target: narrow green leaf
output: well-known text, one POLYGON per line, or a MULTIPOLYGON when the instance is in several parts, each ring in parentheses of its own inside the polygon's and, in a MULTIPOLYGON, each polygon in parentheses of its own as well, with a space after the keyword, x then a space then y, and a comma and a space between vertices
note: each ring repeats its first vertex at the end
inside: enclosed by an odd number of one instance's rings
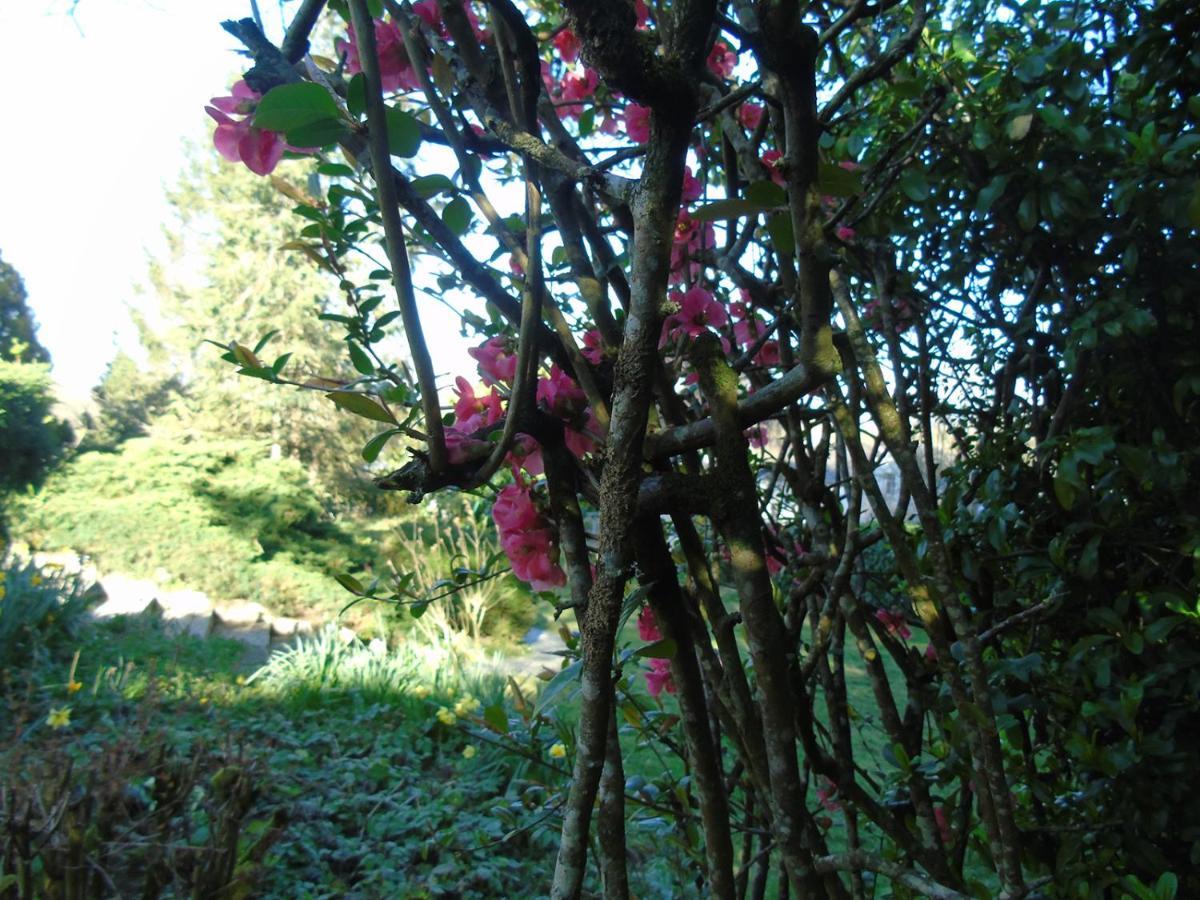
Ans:
POLYGON ((365 444, 361 452, 363 459, 368 462, 374 462, 377 458, 389 440, 395 435, 400 433, 399 429, 390 429, 374 437, 365 444))
POLYGON ((252 353, 257 354, 262 351, 262 350, 273 337, 279 333, 278 328, 270 331, 259 340, 254 347, 252 353))
POLYGON ((365 75, 359 72, 350 79, 347 88, 347 108, 354 117, 361 117, 366 111, 366 94, 365 75))
POLYGON ((348 591, 360 596, 366 592, 363 586, 355 577, 345 573, 339 573, 334 576, 336 581, 348 591))
POLYGON ((428 199, 442 192, 454 193, 454 183, 445 175, 436 173, 412 179, 411 184, 415 192, 423 199, 428 199))
POLYGON ((357 371, 365 375, 373 375, 376 370, 375 365, 366 352, 353 341, 348 341, 348 348, 352 363, 357 371))
POLYGON ((569 686, 580 682, 582 667, 581 660, 576 660, 554 676, 540 694, 535 709, 535 716, 543 710, 549 703, 569 686))
POLYGON ((693 219, 700 221, 711 221, 727 219, 734 219, 757 214, 770 207, 764 204, 746 199, 736 198, 715 201, 698 208, 691 214, 693 219))
POLYGON ((343 391, 328 392, 325 396, 339 407, 361 417, 390 424, 397 424, 393 416, 382 406, 371 398, 364 395, 343 391))
POLYGON ((674 640, 665 638, 637 649, 633 654, 637 657, 650 658, 673 659, 677 651, 677 646, 674 640))

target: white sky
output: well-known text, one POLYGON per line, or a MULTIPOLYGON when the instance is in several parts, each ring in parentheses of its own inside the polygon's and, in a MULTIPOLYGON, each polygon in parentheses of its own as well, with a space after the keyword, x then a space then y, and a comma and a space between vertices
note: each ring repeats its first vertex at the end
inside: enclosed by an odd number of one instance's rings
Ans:
POLYGON ((6 136, 0 143, 0 166, 5 182, 0 198, 0 253, 22 276, 40 327, 39 338, 52 354, 55 374, 68 397, 86 396, 120 343, 135 340, 126 307, 146 272, 146 250, 159 244, 159 230, 167 215, 162 188, 173 181, 182 164, 184 138, 203 139, 209 127, 202 107, 209 97, 225 93, 227 76, 238 67, 233 40, 220 29, 219 21, 248 14, 247 0, 80 0, 73 19, 67 0, 43 2, 0 2, 0 31, 9 46, 0 58, 0 85, 6 100, 6 136))
MULTIPOLYGON (((146 276, 148 251, 162 247, 161 226, 169 217, 163 189, 174 182, 184 163, 185 140, 209 141, 213 124, 202 108, 211 97, 227 94, 231 75, 246 65, 234 52, 238 44, 219 27, 223 19, 249 16, 250 0, 79 0, 72 18, 70 0, 0 0, 0 30, 9 48, 0 58, 0 96, 6 101, 4 139, 0 144, 0 169, 6 182, 0 192, 0 255, 21 274, 39 325, 39 339, 52 355, 54 374, 66 399, 85 399, 118 348, 137 346, 128 310, 146 276)), ((427 330, 442 384, 457 370, 473 378, 475 366, 466 358, 455 318, 440 307, 428 309, 427 330)), ((277 40, 281 29, 278 3, 262 0, 259 4, 270 36, 277 40)))

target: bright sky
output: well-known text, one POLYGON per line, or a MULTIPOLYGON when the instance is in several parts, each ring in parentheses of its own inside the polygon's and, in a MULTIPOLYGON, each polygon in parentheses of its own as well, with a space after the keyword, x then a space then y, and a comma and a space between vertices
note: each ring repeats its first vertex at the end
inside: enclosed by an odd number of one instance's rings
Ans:
MULTIPOLYGON (((6 138, 0 145, 0 168, 6 180, 0 203, 0 253, 22 276, 40 327, 39 338, 52 354, 55 375, 70 398, 86 396, 120 343, 134 340, 126 306, 146 272, 146 252, 160 243, 159 231, 167 213, 162 191, 181 168, 184 139, 202 139, 209 128, 202 107, 209 97, 225 93, 226 79, 238 66, 233 40, 220 29, 219 21, 248 14, 247 0, 79 0, 73 19, 68 0, 0 4, 0 30, 9 46, 0 58, 0 79, 8 99, 6 138)), ((275 10, 265 3, 264 15, 275 10)))
MULTIPOLYGON (((0 77, 9 105, 5 140, 0 143, 0 170, 7 180, 0 198, 0 255, 21 274, 40 328, 39 338, 52 354, 54 375, 67 399, 85 399, 118 348, 137 346, 127 307, 145 282, 148 252, 162 247, 161 227, 169 216, 163 194, 183 167, 185 140, 208 141, 213 125, 202 109, 210 97, 226 94, 230 76, 245 64, 233 51, 239 45, 219 27, 221 20, 249 16, 250 0, 79 0, 72 18, 70 0, 0 3, 0 33, 8 37, 9 50, 0 57, 0 77)), ((459 343, 455 319, 442 308, 428 309, 427 328, 437 351, 459 343)), ((278 3, 259 0, 268 33, 276 40, 282 31, 278 3)), ((440 360, 442 376, 470 365, 461 347, 455 345, 452 359, 440 360)))

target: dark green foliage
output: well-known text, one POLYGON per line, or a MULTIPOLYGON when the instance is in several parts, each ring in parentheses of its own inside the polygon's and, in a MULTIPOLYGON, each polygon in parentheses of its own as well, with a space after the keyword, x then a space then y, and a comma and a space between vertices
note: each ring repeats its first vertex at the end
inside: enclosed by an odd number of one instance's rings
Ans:
POLYGON ((66 423, 56 420, 52 413, 53 402, 48 365, 0 361, 0 449, 0 494, 39 483, 56 460, 60 458, 71 439, 71 429, 66 423))
POLYGON ((81 450, 114 449, 125 440, 146 435, 151 423, 163 414, 183 386, 177 375, 168 376, 142 371, 131 357, 121 351, 109 364, 93 394, 97 407, 96 420, 81 444, 81 450))
POLYGON ((14 563, 0 569, 0 694, 4 691, 11 676, 20 669, 42 664, 51 656, 69 654, 78 638, 90 598, 75 580, 41 572, 31 565, 14 563))
POLYGON ((47 363, 51 360, 48 351, 38 343, 36 333, 37 328, 32 314, 27 305, 27 296, 22 278, 12 266, 0 259, 0 361, 24 363, 47 363))
POLYGON ((278 615, 313 610, 325 615, 341 607, 344 597, 331 575, 361 566, 371 557, 362 544, 332 523, 303 467, 291 459, 273 459, 268 444, 252 441, 186 441, 140 438, 127 441, 116 454, 88 453, 80 455, 52 479, 37 496, 22 501, 15 511, 15 531, 39 548, 68 548, 94 555, 102 569, 153 577, 161 567, 182 585, 207 592, 216 599, 245 598, 262 602, 278 615))

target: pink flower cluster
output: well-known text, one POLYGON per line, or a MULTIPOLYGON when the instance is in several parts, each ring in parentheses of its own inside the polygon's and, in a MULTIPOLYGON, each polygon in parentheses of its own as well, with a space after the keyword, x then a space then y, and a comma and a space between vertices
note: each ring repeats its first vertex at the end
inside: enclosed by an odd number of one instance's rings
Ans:
POLYGON ((535 504, 529 487, 519 481, 500 490, 492 510, 492 517, 500 532, 501 545, 510 562, 515 575, 539 591, 560 587, 566 583, 565 574, 558 564, 559 548, 552 529, 535 504))
MULTIPOLYGON (((667 298, 678 306, 677 311, 664 318, 659 344, 660 349, 666 346, 669 341, 685 338, 695 338, 706 332, 710 327, 718 329, 725 327, 728 323, 728 318, 725 308, 710 292, 696 285, 683 293, 673 292, 667 298)), ((723 343, 728 353, 728 342, 722 337, 723 343)))
POLYGON ((723 80, 731 77, 737 62, 737 53, 730 48, 724 41, 718 40, 714 44, 707 58, 707 67, 714 75, 723 80))
POLYGON ((676 686, 671 675, 669 659, 653 658, 650 662, 650 671, 646 673, 647 689, 651 696, 658 698, 664 689, 670 694, 676 694, 676 686))
MULTIPOLYGON (((375 38, 383 89, 390 92, 400 90, 411 90, 419 87, 419 81, 407 53, 399 27, 393 22, 374 20, 375 38)), ((350 24, 348 39, 336 41, 335 45, 338 52, 346 54, 346 70, 351 76, 362 71, 355 30, 350 24)), ((427 21, 428 9, 418 13, 427 21)))
POLYGON ((286 150, 298 150, 288 146, 282 134, 254 127, 251 123, 261 95, 248 86, 244 80, 239 80, 233 87, 230 96, 212 98, 205 110, 218 123, 214 135, 214 145, 223 158, 231 162, 242 162, 255 174, 267 176, 274 170, 286 150), (235 114, 245 118, 234 119, 235 114))
MULTIPOLYGON (((730 308, 734 321, 733 331, 735 343, 745 351, 756 343, 765 332, 765 327, 757 315, 750 310, 748 293, 743 288, 741 292, 742 300, 731 304, 730 308)), ((753 359, 754 364, 765 367, 780 366, 780 346, 777 339, 765 340, 753 359)))
POLYGON ((887 633, 902 640, 908 640, 911 636, 911 632, 903 615, 893 611, 881 608, 876 610, 874 616, 884 627, 887 633))
MULTIPOLYGON (((897 333, 902 333, 915 325, 918 312, 916 305, 907 299, 902 297, 893 299, 892 306, 892 316, 893 324, 897 333)), ((863 315, 872 329, 879 332, 884 331, 886 326, 883 317, 881 303, 877 300, 872 300, 865 305, 863 315)))
POLYGON ((670 282, 674 284, 687 280, 696 281, 703 269, 702 259, 705 250, 711 250, 715 245, 715 231, 711 222, 700 222, 692 218, 686 210, 681 210, 674 233, 671 259, 670 282))

